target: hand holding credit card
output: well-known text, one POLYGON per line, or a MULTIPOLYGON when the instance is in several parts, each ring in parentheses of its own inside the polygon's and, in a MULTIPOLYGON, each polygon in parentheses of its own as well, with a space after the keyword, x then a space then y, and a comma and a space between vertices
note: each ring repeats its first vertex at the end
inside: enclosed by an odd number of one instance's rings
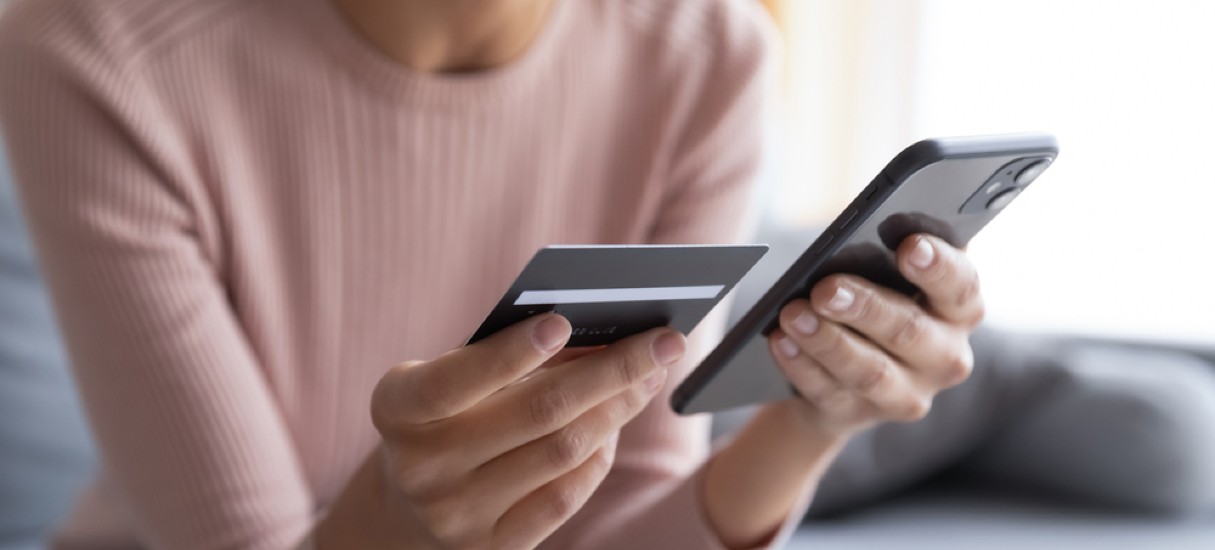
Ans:
POLYGON ((663 391, 688 349, 685 336, 732 288, 765 252, 767 246, 556 246, 539 250, 467 344, 428 361, 405 361, 383 376, 372 395, 372 417, 383 438, 385 457, 374 456, 375 471, 391 473, 390 484, 402 498, 388 499, 409 507, 399 509, 407 529, 423 533, 432 542, 437 531, 462 544, 488 532, 495 538, 481 546, 512 548, 534 548, 581 506, 612 470, 621 429, 649 407, 663 391), (450 507, 450 502, 475 502, 477 514, 469 520, 467 507, 450 507), (552 513, 556 501, 568 512, 552 513))
POLYGON ((550 246, 538 251, 467 343, 473 343, 536 314, 555 312, 567 318, 573 327, 568 347, 605 345, 655 327, 668 326, 685 334, 689 334, 767 251, 767 245, 594 245, 590 246, 550 246))

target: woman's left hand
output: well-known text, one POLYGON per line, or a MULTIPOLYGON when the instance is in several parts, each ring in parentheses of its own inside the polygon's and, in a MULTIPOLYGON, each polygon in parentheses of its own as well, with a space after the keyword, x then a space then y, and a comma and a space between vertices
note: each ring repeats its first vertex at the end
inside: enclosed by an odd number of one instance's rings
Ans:
POLYGON ((983 318, 984 308, 976 271, 963 252, 935 237, 921 234, 908 237, 897 250, 898 267, 903 275, 923 291, 918 300, 851 275, 833 275, 816 284, 809 297, 786 304, 780 315, 780 327, 769 336, 771 355, 800 394, 801 407, 813 427, 829 435, 846 436, 884 421, 914 421, 926 416, 936 393, 967 380, 974 364, 968 336, 983 318))

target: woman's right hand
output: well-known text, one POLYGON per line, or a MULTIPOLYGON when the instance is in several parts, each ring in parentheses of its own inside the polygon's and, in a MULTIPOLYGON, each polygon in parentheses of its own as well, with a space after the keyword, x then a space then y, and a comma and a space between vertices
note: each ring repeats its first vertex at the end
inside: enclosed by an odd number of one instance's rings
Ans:
POLYGON ((410 548, 530 548, 539 544, 577 511, 606 476, 612 464, 619 429, 644 409, 666 381, 666 367, 680 360, 687 346, 681 333, 657 328, 549 368, 537 369, 561 350, 571 334, 569 322, 557 314, 544 314, 519 323, 477 343, 450 352, 430 362, 406 362, 390 370, 377 385, 372 400, 372 420, 382 436, 389 496, 387 503, 406 522, 410 548))

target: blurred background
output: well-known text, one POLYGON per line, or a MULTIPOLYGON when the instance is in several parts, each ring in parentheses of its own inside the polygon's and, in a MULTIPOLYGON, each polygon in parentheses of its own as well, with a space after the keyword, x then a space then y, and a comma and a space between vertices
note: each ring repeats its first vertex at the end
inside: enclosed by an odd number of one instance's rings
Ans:
POLYGON ((991 323, 1017 328, 1192 343, 1215 343, 1215 253, 1205 239, 1215 236, 1215 172, 1211 171, 1215 148, 1215 3, 1197 0, 1129 1, 1096 0, 991 2, 956 0, 768 0, 784 38, 784 56, 766 194, 766 215, 780 225, 825 225, 902 147, 925 137, 1046 130, 1058 136, 1062 154, 1049 172, 972 242, 971 253, 983 276, 991 323))
MULTIPOLYGON (((1215 78, 1215 3, 1195 0, 1134 1, 766 0, 783 40, 767 168, 761 184, 765 234, 803 233, 825 225, 905 146, 922 138, 1041 130, 1057 135, 1062 151, 1052 169, 971 242, 970 254, 983 276, 989 324, 1011 331, 1075 335, 1104 342, 1147 342, 1167 348, 1215 350, 1215 253, 1206 240, 1214 236, 1215 78)), ((816 519, 794 538, 794 548, 1181 548, 1215 548, 1215 516, 1210 511, 1178 517, 1133 514, 1111 507, 1027 497, 1016 484, 980 484, 949 476, 854 515, 816 519)), ((1108 387, 1116 377, 1127 381, 1125 394, 1148 409, 1186 400, 1165 386, 1209 386, 1211 353, 1203 364, 1165 355, 1136 357, 1127 349, 1097 347, 1059 359, 1062 372, 1081 373, 1079 386, 1108 387), (1161 381, 1131 380, 1147 371, 1161 374, 1161 381)), ((1075 399, 1074 408, 1044 414, 1042 421, 1072 435, 1048 444, 1039 432, 1016 443, 1035 447, 1016 459, 1031 467, 1049 444, 1081 466, 1098 441, 1135 441, 1136 422, 1128 404, 1092 414, 1107 415, 1107 435, 1090 438, 1077 420, 1088 406, 1075 399)), ((866 458, 881 464, 884 445, 899 438, 889 433, 875 437, 869 449, 851 448, 830 476, 864 475, 866 458)), ((1215 439, 1201 431, 1188 435, 1205 441, 1162 462, 1180 467, 1215 439)), ((1211 408, 1191 403, 1161 417, 1196 420, 1211 408)), ((1146 462, 1110 479, 1131 479, 1158 474, 1146 462)), ((1091 468, 1099 469, 1122 458, 1091 456, 1091 468)), ((1205 484, 1211 473, 1190 470, 1193 485, 1205 484)), ((1026 366, 997 362, 995 371, 1018 372, 1026 366)), ((943 395, 938 407, 954 407, 957 396, 943 395)))

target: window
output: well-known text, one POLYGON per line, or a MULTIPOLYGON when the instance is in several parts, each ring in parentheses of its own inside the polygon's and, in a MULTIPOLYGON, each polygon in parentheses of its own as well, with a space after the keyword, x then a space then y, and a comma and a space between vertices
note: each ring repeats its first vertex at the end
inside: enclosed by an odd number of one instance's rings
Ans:
POLYGON ((779 116, 776 198, 769 214, 787 223, 823 223, 901 147, 921 137, 1041 130, 1057 134, 1062 148, 1057 164, 971 243, 971 256, 982 271, 992 323, 1030 330, 1052 330, 1192 342, 1215 342, 1215 211, 1215 44, 1208 27, 1215 18, 1215 3, 1197 1, 1126 2, 1021 0, 1016 2, 825 0, 785 2, 782 22, 786 32, 785 100, 779 116))

